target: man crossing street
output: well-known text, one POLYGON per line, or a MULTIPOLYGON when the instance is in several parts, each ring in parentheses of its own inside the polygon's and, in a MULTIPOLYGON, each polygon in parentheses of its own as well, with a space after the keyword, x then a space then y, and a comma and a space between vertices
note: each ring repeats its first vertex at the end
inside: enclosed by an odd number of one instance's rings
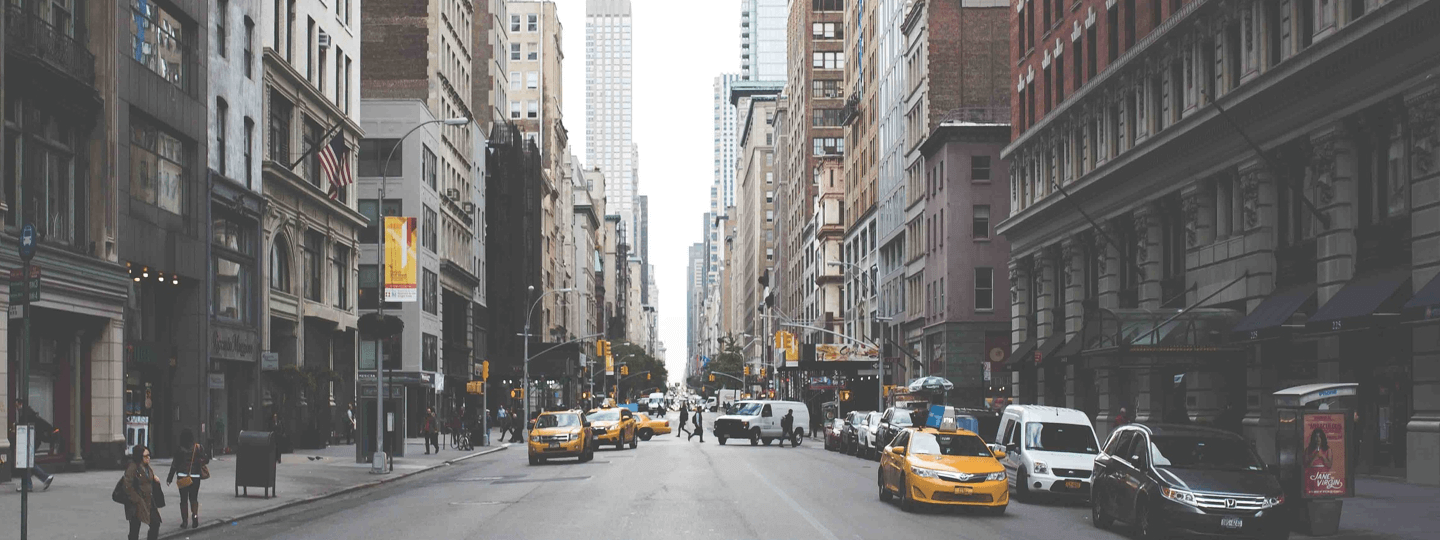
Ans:
POLYGON ((686 424, 689 419, 689 408, 682 406, 680 409, 680 420, 678 425, 679 429, 676 430, 676 434, 677 438, 680 437, 681 433, 690 433, 686 428, 686 424))

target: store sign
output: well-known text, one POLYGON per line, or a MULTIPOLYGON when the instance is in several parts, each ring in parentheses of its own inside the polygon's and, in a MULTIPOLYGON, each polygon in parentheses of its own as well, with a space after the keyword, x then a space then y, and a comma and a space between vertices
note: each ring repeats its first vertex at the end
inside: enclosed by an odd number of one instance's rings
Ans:
POLYGON ((279 357, 278 352, 273 352, 267 351, 261 353, 261 369, 265 371, 274 371, 279 369, 279 357))
POLYGON ((412 217, 398 217, 386 216, 384 226, 385 239, 384 302, 418 302, 418 268, 417 219, 412 217))
POLYGON ((258 348, 258 334, 254 331, 215 326, 213 330, 211 348, 211 354, 212 358, 227 360, 251 362, 255 361, 258 348))
POLYGON ((879 350, 872 346, 863 346, 852 344, 819 344, 815 346, 816 352, 816 359, 821 362, 844 361, 878 362, 879 356, 879 350))
POLYGON ((1346 426, 1344 414, 1312 414, 1308 413, 1303 416, 1303 432, 1305 436, 1303 471, 1303 496, 1307 498, 1348 496, 1350 490, 1346 457, 1346 426))
POLYGON ((223 373, 207 373, 207 385, 210 390, 220 390, 224 389, 226 385, 225 374, 223 373))

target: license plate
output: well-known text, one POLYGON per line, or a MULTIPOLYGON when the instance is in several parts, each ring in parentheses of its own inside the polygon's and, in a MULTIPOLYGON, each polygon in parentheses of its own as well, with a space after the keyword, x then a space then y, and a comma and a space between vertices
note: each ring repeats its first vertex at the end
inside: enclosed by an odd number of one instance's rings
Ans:
POLYGON ((1222 517, 1221 522, 1221 527, 1229 529, 1239 529, 1243 527, 1243 519, 1239 517, 1222 517))
POLYGON ((954 488, 954 493, 957 495, 969 495, 973 493, 973 488, 966 486, 958 486, 954 488))
POLYGON ((559 448, 559 446, 560 446, 558 442, 550 442, 548 446, 548 448, 554 449, 555 448, 559 448))
POLYGON ((1080 480, 1066 480, 1064 486, 1068 489, 1080 489, 1082 485, 1080 480))

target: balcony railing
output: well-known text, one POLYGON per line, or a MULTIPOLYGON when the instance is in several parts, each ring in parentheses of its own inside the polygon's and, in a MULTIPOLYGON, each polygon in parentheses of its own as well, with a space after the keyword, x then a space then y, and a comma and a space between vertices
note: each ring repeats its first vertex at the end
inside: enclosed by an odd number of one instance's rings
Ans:
POLYGON ((93 85, 95 79, 94 58, 85 45, 43 19, 12 4, 6 8, 5 16, 7 53, 34 57, 87 85, 93 85))

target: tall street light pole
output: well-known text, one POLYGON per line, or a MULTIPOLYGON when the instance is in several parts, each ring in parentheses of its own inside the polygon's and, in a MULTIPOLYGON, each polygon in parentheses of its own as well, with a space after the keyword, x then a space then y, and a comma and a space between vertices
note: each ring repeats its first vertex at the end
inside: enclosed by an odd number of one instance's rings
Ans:
MULTIPOLYGON (((529 383, 530 382, 528 364, 530 360, 529 350, 530 328, 534 309, 546 295, 559 292, 561 293, 575 291, 574 287, 555 290, 545 291, 532 302, 527 312, 524 335, 524 354, 522 392, 524 403, 525 416, 523 421, 527 427, 531 416, 531 399, 529 383)), ((535 287, 532 285, 527 288, 529 295, 534 293, 535 287)))
MULTIPOLYGON (((471 119, 466 117, 455 117, 446 119, 426 121, 416 125, 397 140, 388 154, 382 172, 377 211, 381 221, 377 243, 378 247, 376 255, 379 272, 379 296, 377 304, 377 313, 380 320, 384 321, 385 291, 385 248, 386 232, 384 228, 385 204, 388 182, 388 167, 395 151, 401 146, 406 138, 422 127, 440 122, 447 126, 465 126, 470 124, 471 119)), ((384 434, 384 378, 381 373, 384 365, 384 348, 382 339, 376 339, 376 346, 376 440, 376 444, 372 459, 371 473, 382 474, 389 472, 386 463, 386 454, 383 449, 384 434)))

